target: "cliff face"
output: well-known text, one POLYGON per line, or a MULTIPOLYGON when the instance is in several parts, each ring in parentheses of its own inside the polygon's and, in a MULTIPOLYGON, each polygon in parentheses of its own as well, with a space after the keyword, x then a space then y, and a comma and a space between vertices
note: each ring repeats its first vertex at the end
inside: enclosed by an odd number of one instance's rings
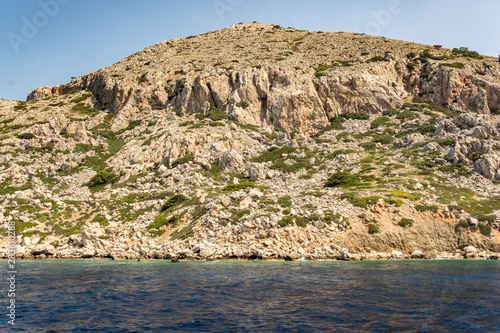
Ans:
POLYGON ((116 64, 93 73, 73 79, 70 83, 54 87, 43 87, 36 89, 28 95, 28 100, 63 94, 75 89, 90 90, 96 95, 95 108, 109 109, 116 114, 112 126, 113 131, 125 128, 130 121, 140 119, 156 111, 175 108, 184 114, 203 113, 219 108, 224 110, 232 120, 264 127, 278 127, 286 133, 303 137, 315 133, 327 124, 330 118, 345 112, 362 112, 374 114, 392 107, 401 106, 408 95, 419 96, 436 104, 459 110, 485 114, 500 107, 500 71, 493 58, 477 59, 439 48, 430 51, 426 46, 355 34, 341 33, 315 33, 256 24, 240 25, 198 36, 161 43, 137 53, 116 64))
MULTIPOLYGON (((465 49, 451 50, 357 34, 341 33, 315 33, 271 25, 241 24, 218 31, 159 43, 112 65, 59 86, 38 88, 29 94, 27 102, 0 100, 0 222, 14 224, 18 237, 18 257, 82 257, 227 258, 337 258, 342 259, 424 257, 497 257, 500 250, 500 139, 500 62, 465 49)), ((7 244, 5 236, 0 244, 4 256, 7 244)))

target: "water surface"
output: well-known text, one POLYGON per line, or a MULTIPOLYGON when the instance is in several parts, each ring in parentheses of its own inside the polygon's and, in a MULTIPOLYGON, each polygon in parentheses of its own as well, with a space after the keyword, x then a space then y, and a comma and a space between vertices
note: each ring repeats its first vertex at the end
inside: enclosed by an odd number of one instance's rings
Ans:
MULTIPOLYGON (((0 330, 34 332, 327 332, 500 332, 500 261, 436 260, 432 261, 292 262, 237 261, 191 262, 171 263, 166 261, 48 260, 27 260, 18 262, 17 324, 13 330, 4 318, 0 323, 0 330)), ((2 283, 2 294, 6 295, 6 283, 2 283)), ((6 297, 2 297, 2 308, 5 309, 6 297)))

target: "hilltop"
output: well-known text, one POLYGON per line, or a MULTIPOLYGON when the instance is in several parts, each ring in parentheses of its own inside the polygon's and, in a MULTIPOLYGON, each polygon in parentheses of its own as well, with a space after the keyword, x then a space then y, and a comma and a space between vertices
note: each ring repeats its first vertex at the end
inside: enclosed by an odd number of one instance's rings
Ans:
POLYGON ((134 54, 117 63, 54 87, 39 87, 29 94, 27 102, 0 100, 0 213, 1 222, 15 221, 19 240, 18 257, 69 257, 242 258, 384 258, 388 257, 477 256, 496 258, 500 252, 499 214, 500 210, 500 62, 463 47, 450 50, 437 45, 429 46, 360 34, 313 32, 256 23, 237 25, 209 33, 161 42, 134 54))

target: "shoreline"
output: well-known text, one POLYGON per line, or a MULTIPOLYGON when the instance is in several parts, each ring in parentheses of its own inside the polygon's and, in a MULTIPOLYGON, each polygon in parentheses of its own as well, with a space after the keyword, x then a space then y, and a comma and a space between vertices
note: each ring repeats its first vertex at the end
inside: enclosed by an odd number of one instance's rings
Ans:
MULTIPOLYGON (((41 254, 35 255, 17 255, 15 260, 134 260, 138 261, 145 260, 168 260, 172 262, 224 261, 366 261, 429 260, 500 260, 500 253, 471 252, 455 253, 444 253, 436 254, 424 253, 420 251, 415 251, 411 254, 403 254, 397 250, 390 253, 350 253, 346 252, 337 256, 316 256, 308 255, 302 256, 292 255, 269 257, 264 257, 255 255, 235 257, 223 256, 211 256, 205 257, 199 256, 183 256, 161 255, 144 255, 132 256, 114 255, 110 254, 106 255, 88 256, 62 256, 41 254)), ((9 257, 0 257, 0 260, 9 260, 9 257)))

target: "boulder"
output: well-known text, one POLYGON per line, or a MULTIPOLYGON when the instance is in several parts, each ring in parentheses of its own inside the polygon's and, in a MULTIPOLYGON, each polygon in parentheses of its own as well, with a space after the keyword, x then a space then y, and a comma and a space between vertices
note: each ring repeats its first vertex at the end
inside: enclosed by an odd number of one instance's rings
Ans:
POLYGON ((481 158, 474 163, 475 170, 482 175, 487 178, 491 180, 500 180, 500 155, 499 151, 494 153, 486 154, 481 156, 481 158))
POLYGON ((260 163, 251 163, 249 166, 248 170, 248 174, 249 178, 261 179, 265 178, 264 172, 264 168, 262 164, 260 163))
POLYGON ((478 252, 476 248, 473 246, 468 246, 464 248, 464 254, 465 258, 473 258, 477 257, 478 252))

